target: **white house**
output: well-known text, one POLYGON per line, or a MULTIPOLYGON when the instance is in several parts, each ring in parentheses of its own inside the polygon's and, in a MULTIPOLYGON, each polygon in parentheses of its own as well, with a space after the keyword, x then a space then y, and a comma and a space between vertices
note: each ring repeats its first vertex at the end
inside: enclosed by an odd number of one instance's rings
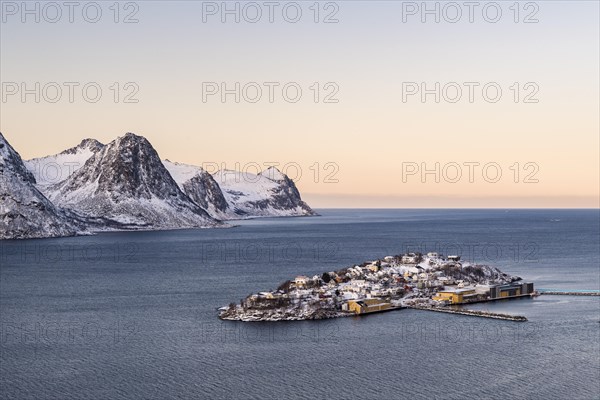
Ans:
POLYGON ((294 283, 295 283, 297 287, 302 287, 306 285, 309 279, 307 276, 296 276, 294 283))

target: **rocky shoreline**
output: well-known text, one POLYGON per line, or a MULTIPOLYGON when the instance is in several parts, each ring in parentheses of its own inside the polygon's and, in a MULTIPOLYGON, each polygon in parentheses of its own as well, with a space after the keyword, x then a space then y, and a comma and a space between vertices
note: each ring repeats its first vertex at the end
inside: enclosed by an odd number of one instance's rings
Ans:
POLYGON ((218 316, 223 320, 250 322, 267 321, 273 322, 278 321, 318 320, 345 317, 354 315, 353 313, 328 310, 316 309, 309 312, 303 312, 293 311, 283 312, 263 310, 263 311, 258 310, 248 311, 242 314, 227 312, 230 310, 226 309, 218 316))

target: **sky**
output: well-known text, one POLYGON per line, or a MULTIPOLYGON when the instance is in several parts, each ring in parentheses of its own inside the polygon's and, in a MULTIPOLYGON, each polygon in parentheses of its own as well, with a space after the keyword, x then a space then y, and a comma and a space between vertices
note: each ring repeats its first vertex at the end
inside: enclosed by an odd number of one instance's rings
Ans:
POLYGON ((90 137, 107 143, 129 131, 147 137, 164 159, 203 166, 209 170, 224 168, 255 172, 274 164, 295 180, 303 197, 312 207, 600 207, 599 1, 476 2, 472 9, 457 2, 404 2, 400 1, 276 2, 210 2, 192 1, 76 2, 72 9, 62 3, 2 2, 0 31, 1 131, 25 159, 57 153, 90 137))

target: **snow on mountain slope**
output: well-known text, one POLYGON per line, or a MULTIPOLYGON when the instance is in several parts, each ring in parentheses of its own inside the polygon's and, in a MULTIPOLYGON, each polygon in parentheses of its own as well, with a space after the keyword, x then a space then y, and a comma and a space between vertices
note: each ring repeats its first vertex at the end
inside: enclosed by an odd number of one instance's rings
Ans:
POLYGON ((260 173, 260 175, 274 181, 282 181, 289 177, 287 177, 287 176, 280 171, 275 167, 272 166, 265 170, 260 173))
POLYGON ((20 156, 0 133, 0 239, 19 239, 70 236, 85 233, 80 221, 54 205, 34 186, 36 182, 34 175, 26 168, 20 156))
POLYGON ((285 216, 297 216, 316 215, 302 200, 294 182, 274 167, 268 169, 258 174, 245 173, 228 170, 219 171, 212 176, 201 167, 173 162, 166 160, 164 164, 180 187, 186 194, 205 209, 212 216, 219 219, 235 219, 256 217, 285 216))
POLYGON ((163 163, 183 192, 216 219, 228 219, 229 212, 229 206, 219 186, 210 173, 200 167, 165 160, 163 163))
POLYGON ((94 139, 85 139, 79 145, 55 155, 32 159, 24 162, 26 167, 35 177, 38 187, 43 191, 45 187, 58 183, 66 179, 73 173, 83 166, 87 160, 104 147, 104 145, 94 139))
MULTIPOLYGON (((220 220, 260 217, 316 215, 302 200, 294 182, 275 168, 270 168, 259 174, 242 173, 234 171, 220 171, 213 176, 201 167, 160 160, 155 150, 145 138, 129 133, 106 145, 92 139, 85 139, 79 145, 55 155, 24 161, 11 155, 11 168, 27 186, 27 196, 54 214, 64 225, 62 232, 59 225, 39 220, 50 227, 35 237, 71 235, 85 228, 94 231, 121 229, 170 229, 221 226, 220 220)), ((4 174, 2 187, 5 198, 17 185, 4 174)), ((33 235, 28 227, 22 227, 19 236, 33 235)), ((3 213, 12 215, 5 204, 3 213)), ((11 228, 24 223, 11 223, 11 228)), ((8 222, 2 228, 8 232, 8 222)))
POLYGON ((233 213, 230 218, 242 218, 258 216, 307 216, 316 214, 301 198, 300 194, 293 181, 274 167, 270 168, 258 174, 246 173, 236 171, 222 170, 214 174, 215 180, 219 185, 233 213))
POLYGON ((84 165, 62 182, 48 187, 49 198, 58 205, 92 217, 104 217, 121 223, 125 229, 173 229, 199 227, 214 227, 222 224, 211 217, 205 211, 182 192, 161 161, 156 151, 146 139, 131 133, 127 133, 97 151, 84 165))

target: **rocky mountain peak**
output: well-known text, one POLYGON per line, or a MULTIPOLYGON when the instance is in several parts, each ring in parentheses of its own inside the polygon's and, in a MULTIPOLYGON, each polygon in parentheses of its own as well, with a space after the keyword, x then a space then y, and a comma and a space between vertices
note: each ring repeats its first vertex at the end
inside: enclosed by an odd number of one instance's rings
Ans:
POLYGON ((131 133, 127 133, 106 145, 89 159, 86 163, 66 180, 50 188, 52 200, 63 206, 93 217, 103 216, 126 224, 134 228, 167 228, 198 227, 218 224, 204 210, 183 193, 163 164, 157 152, 146 138, 131 133))
MULTIPOLYGON (((169 196, 177 196, 177 185, 163 165, 157 152, 146 138, 131 133, 127 134, 106 145, 103 150, 95 155, 92 162, 94 166, 94 175, 98 176, 98 192, 105 192, 120 196, 125 195, 147 198, 154 196, 163 199, 169 196)), ((94 179, 92 174, 89 178, 94 179)))
POLYGON ((265 177, 274 181, 283 181, 289 178, 284 174, 277 168, 274 166, 272 166, 267 169, 261 172, 260 175, 265 177))
POLYGON ((65 150, 58 154, 64 155, 71 154, 75 154, 79 153, 83 151, 89 151, 95 153, 101 150, 104 146, 103 144, 95 139, 88 138, 81 141, 79 145, 65 150))

